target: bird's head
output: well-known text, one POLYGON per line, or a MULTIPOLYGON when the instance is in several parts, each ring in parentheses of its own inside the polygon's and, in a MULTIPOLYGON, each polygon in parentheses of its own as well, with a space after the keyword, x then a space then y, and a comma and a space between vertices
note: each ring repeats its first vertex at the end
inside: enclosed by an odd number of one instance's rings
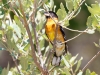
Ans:
POLYGON ((52 18, 58 18, 58 17, 56 13, 52 11, 47 11, 49 12, 45 12, 44 14, 48 20, 49 17, 50 19, 52 15, 52 18))

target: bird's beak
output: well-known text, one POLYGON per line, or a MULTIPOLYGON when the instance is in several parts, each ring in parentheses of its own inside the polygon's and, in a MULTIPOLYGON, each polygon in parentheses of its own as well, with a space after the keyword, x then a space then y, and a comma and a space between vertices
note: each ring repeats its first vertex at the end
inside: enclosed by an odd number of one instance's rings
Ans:
POLYGON ((46 16, 50 16, 49 13, 50 12, 44 12, 45 17, 46 16))

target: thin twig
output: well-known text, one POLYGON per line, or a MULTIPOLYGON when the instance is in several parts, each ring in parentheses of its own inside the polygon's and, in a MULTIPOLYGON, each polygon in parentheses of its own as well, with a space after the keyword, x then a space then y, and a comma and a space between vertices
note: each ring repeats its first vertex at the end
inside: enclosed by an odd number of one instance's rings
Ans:
POLYGON ((51 50, 49 55, 49 59, 47 65, 47 70, 49 67, 49 63, 50 65, 54 52, 54 50, 51 50))
POLYGON ((35 52, 34 46, 31 33, 26 19, 22 5, 20 0, 18 0, 20 7, 20 9, 22 13, 24 21, 24 25, 28 34, 29 38, 29 41, 31 42, 29 42, 31 46, 31 52, 32 50, 31 54, 32 52, 32 56, 34 60, 34 62, 38 68, 42 73, 44 75, 45 75, 45 73, 43 69, 37 61, 37 58, 35 52))
POLYGON ((83 31, 71 29, 61 25, 62 27, 68 30, 75 32, 80 32, 78 33, 85 32, 87 31, 83 31))
POLYGON ((20 75, 21 73, 21 72, 18 67, 17 61, 16 61, 15 57, 12 56, 12 58, 18 71, 19 73, 20 75))
POLYGON ((72 75, 76 75, 75 74, 74 72, 71 64, 69 64, 70 66, 70 71, 72 75))
POLYGON ((62 44, 70 41, 77 38, 78 37, 85 32, 88 28, 87 29, 80 33, 74 37, 70 39, 68 39, 68 40, 61 43, 62 44))
POLYGON ((94 55, 90 61, 83 67, 82 71, 84 72, 85 69, 91 64, 93 60, 96 60, 94 59, 100 55, 100 51, 95 55, 94 55))
POLYGON ((71 66, 70 72, 71 70, 72 75, 75 75, 73 70, 71 66))
POLYGON ((30 18, 31 18, 32 26, 35 39, 36 44, 36 48, 38 52, 39 59, 42 67, 44 66, 43 62, 42 58, 43 60, 42 55, 39 43, 38 32, 37 34, 36 29, 35 16, 37 8, 37 4, 36 0, 34 0, 34 4, 32 5, 34 5, 34 9, 32 14, 30 18))
POLYGON ((67 40, 67 41, 61 43, 63 43, 68 42, 72 40, 77 38, 78 37, 82 34, 84 33, 79 33, 79 34, 72 38, 67 40))
POLYGON ((53 66, 49 71, 50 72, 57 66, 53 66))
POLYGON ((46 53, 45 57, 46 57, 44 61, 45 66, 46 65, 48 61, 48 59, 49 59, 52 52, 51 51, 53 50, 49 49, 46 53))

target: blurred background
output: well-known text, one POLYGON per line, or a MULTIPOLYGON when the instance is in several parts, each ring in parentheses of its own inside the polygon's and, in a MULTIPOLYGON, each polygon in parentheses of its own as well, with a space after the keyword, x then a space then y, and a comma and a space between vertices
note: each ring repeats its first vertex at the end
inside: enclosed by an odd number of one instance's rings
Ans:
MULTIPOLYGON (((95 33, 96 34, 87 34, 85 33, 80 36, 77 38, 73 40, 68 42, 68 50, 73 56, 77 54, 79 54, 78 58, 79 60, 82 56, 83 58, 81 68, 82 69, 93 56, 96 55, 96 54, 100 49, 97 48, 94 44, 94 42, 97 43, 99 42, 100 37, 99 33, 100 34, 97 30, 95 33)), ((86 1, 82 6, 81 11, 75 18, 70 21, 70 26, 69 24, 68 28, 79 30, 82 31, 86 29, 87 27, 86 25, 87 19, 90 14, 88 11, 86 6, 85 5, 86 2, 89 6, 94 3, 95 3, 95 0, 87 0, 86 1)), ((12 67, 14 66, 14 63, 9 53, 10 52, 4 51, 0 51, 0 60, 3 60, 1 61, 0 62, 0 66, 2 67, 6 67, 8 62, 13 65, 9 66, 12 67), (5 64, 4 62, 5 60, 5 64)), ((100 55, 86 68, 88 68, 92 71, 94 71, 99 75, 100 75, 100 64, 99 66, 100 62, 100 55)), ((65 29, 67 39, 69 39, 77 35, 78 34, 79 34, 78 32, 74 32, 66 30, 65 29)), ((57 10, 60 6, 61 1, 65 6, 65 4, 64 0, 53 0, 55 1, 55 5, 57 5, 56 12, 57 10)), ((96 0, 96 1, 100 2, 100 0, 96 0)))
MULTIPOLYGON (((85 33, 80 36, 77 38, 73 40, 68 42, 68 49, 70 53, 74 56, 74 55, 79 54, 78 58, 79 60, 82 56, 83 58, 81 68, 82 69, 93 56, 96 55, 96 54, 100 49, 99 49, 94 45, 94 41, 96 43, 98 43, 100 38, 100 34, 97 30, 95 33, 96 34, 87 34, 85 33)), ((79 30, 85 30, 87 28, 86 24, 88 16, 90 16, 90 12, 89 14, 87 7, 85 5, 86 2, 89 6, 94 3, 96 2, 94 1, 96 1, 100 2, 100 0, 86 0, 84 4, 82 5, 81 12, 76 16, 78 17, 76 17, 70 21, 70 26, 69 24, 68 28, 79 30)), ((100 54, 87 68, 91 70, 91 71, 95 71, 98 75, 100 75, 100 54)), ((66 30, 65 29, 67 39, 69 39, 77 35, 78 33, 79 35, 79 33, 66 30)), ((55 3, 57 6, 58 9, 60 4, 62 1, 65 6, 64 0, 55 0, 55 3)))

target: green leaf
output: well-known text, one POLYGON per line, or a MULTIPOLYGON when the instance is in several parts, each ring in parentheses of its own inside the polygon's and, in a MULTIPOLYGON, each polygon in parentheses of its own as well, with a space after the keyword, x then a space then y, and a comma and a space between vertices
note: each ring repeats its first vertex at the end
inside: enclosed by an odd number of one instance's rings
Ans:
POLYGON ((98 75, 94 72, 90 73, 92 72, 88 69, 87 68, 86 73, 85 75, 98 75))
POLYGON ((89 75, 98 75, 94 72, 93 72, 89 75))
POLYGON ((35 20, 36 20, 36 24, 39 24, 42 17, 41 13, 38 11, 37 10, 37 14, 35 20))
POLYGON ((67 68, 70 68, 70 64, 68 62, 63 55, 62 58, 67 68))
MULTIPOLYGON (((59 8, 57 12, 58 18, 59 20, 63 20, 66 16, 67 18, 67 14, 63 4, 61 2, 60 6, 60 10, 59 8)), ((68 26, 69 25, 69 21, 67 20, 65 20, 64 23, 65 26, 68 26)))
POLYGON ((78 2, 79 4, 79 1, 78 0, 74 0, 73 2, 74 10, 76 10, 79 6, 78 2))
MULTIPOLYGON (((96 29, 99 31, 100 31, 100 27, 99 22, 96 18, 96 17, 92 15, 88 17, 87 24, 88 28, 90 28, 90 32, 94 32, 95 28, 96 29)), ((88 32, 87 31, 87 33, 88 33, 88 32)))
POLYGON ((52 10, 52 9, 54 5, 54 0, 50 0, 49 6, 51 10, 52 10))
POLYGON ((65 55, 66 60, 70 60, 72 57, 71 53, 67 52, 66 57, 65 55))
POLYGON ((7 0, 4 0, 2 1, 4 5, 5 4, 7 3, 7 0))
MULTIPOLYGON (((86 5, 88 9, 91 14, 91 17, 88 18, 88 19, 92 19, 92 22, 90 22, 93 28, 93 27, 96 29, 100 32, 100 23, 99 22, 100 21, 100 4, 97 1, 96 3, 91 5, 91 7, 86 4, 86 5)), ((89 21, 86 22, 89 23, 89 21)), ((90 25, 90 24, 89 24, 90 25)))
POLYGON ((27 50, 25 51, 29 50, 30 46, 29 42, 26 46, 25 44, 24 50, 27 50))
POLYGON ((12 49, 14 49, 17 54, 19 51, 19 47, 18 49, 17 45, 13 39, 11 42, 12 49))
POLYGON ((66 75, 71 75, 69 71, 67 70, 65 71, 66 75))
POLYGON ((6 69, 4 68, 2 71, 1 75, 7 75, 8 73, 6 69))
POLYGON ((88 70, 87 68, 86 73, 85 75, 90 75, 90 73, 91 73, 89 69, 88 70))
POLYGON ((59 20, 63 20, 67 14, 63 4, 61 2, 60 7, 60 9, 58 9, 57 14, 59 18, 59 20))
MULTIPOLYGON (((18 37, 19 38, 21 38, 21 29, 17 26, 19 25, 13 24, 13 28, 15 33, 18 37)), ((24 31, 24 33, 25 33, 25 32, 24 31)))
POLYGON ((9 64, 8 62, 7 69, 7 73, 9 70, 9 64))
POLYGON ((64 67, 62 70, 62 68, 58 70, 62 71, 59 73, 62 75, 71 75, 70 72, 71 71, 67 71, 69 70, 64 67))
POLYGON ((78 54, 77 55, 72 57, 69 62, 73 65, 76 58, 77 58, 78 54))
POLYGON ((7 34, 7 39, 11 40, 11 39, 13 35, 13 30, 9 25, 8 30, 6 34, 7 34))
POLYGON ((77 66, 75 70, 76 73, 78 71, 81 64, 81 62, 83 58, 81 57, 82 58, 78 61, 77 66))
POLYGON ((48 11, 49 11, 49 9, 48 5, 44 4, 43 3, 43 7, 48 11))
MULTIPOLYGON (((4 9, 1 7, 0 8, 0 19, 2 19, 4 17, 5 13, 4 9)), ((0 20, 0 26, 1 28, 1 23, 2 23, 0 20)))
POLYGON ((73 0, 65 0, 66 2, 66 6, 69 11, 72 11, 74 8, 73 4, 73 0))
POLYGON ((57 70, 55 70, 54 73, 54 75, 57 75, 57 70))
POLYGON ((25 30, 24 26, 16 15, 14 15, 14 19, 16 23, 20 29, 23 35, 24 33, 25 35, 26 30, 25 30))
POLYGON ((18 48, 13 38, 13 32, 12 28, 8 27, 7 36, 7 44, 9 49, 11 50, 14 49, 17 53, 19 49, 18 48))
POLYGON ((100 48, 100 44, 99 46, 98 44, 94 42, 94 45, 99 48, 100 48))
POLYGON ((0 19, 0 29, 2 26, 2 21, 0 19))
POLYGON ((27 57, 21 57, 20 59, 20 63, 22 67, 22 70, 27 70, 28 66, 28 61, 27 57))
POLYGON ((39 43, 41 50, 44 50, 45 46, 44 45, 45 42, 43 37, 41 35, 39 39, 40 42, 39 43))
POLYGON ((45 21, 45 16, 40 13, 40 11, 38 11, 35 19, 36 25, 37 23, 36 30, 38 31, 42 29, 43 29, 43 28, 45 21))
POLYGON ((2 30, 0 30, 0 39, 1 39, 3 35, 4 37, 4 34, 2 30))
POLYGON ((2 0, 2 1, 4 5, 4 7, 8 8, 9 6, 8 0, 2 0))
POLYGON ((94 4, 90 5, 93 7, 91 7, 86 4, 85 4, 87 7, 90 13, 94 15, 99 14, 100 16, 100 7, 99 3, 94 4))
POLYGON ((87 20, 87 25, 89 28, 93 28, 92 27, 93 16, 89 16, 87 20))
POLYGON ((84 73, 81 71, 76 75, 82 75, 84 73))
POLYGON ((2 71, 1 75, 8 75, 9 69, 9 63, 6 69, 5 67, 2 71))
POLYGON ((13 48, 11 44, 12 44, 11 39, 12 41, 13 30, 10 28, 8 28, 8 30, 6 34, 7 36, 7 42, 8 48, 12 49, 13 48))

